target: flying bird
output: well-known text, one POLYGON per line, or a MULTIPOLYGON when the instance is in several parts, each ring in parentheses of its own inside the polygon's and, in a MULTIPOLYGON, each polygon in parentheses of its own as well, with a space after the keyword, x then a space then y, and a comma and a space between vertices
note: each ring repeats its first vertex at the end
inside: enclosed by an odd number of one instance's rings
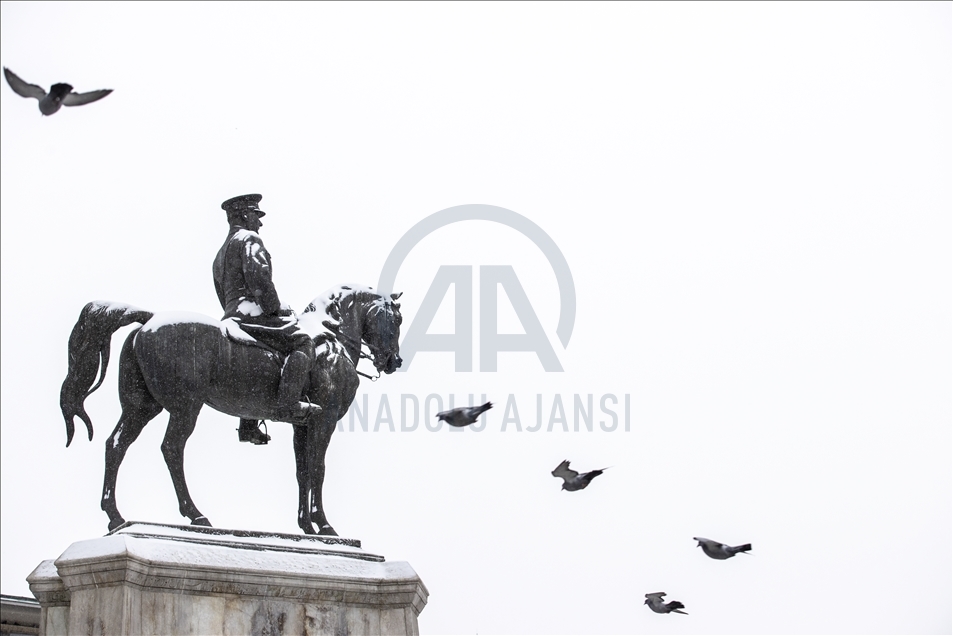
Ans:
POLYGON ((494 406, 490 401, 480 406, 460 407, 437 413, 438 420, 446 421, 450 426, 459 427, 463 427, 475 423, 480 415, 494 406))
POLYGON ((664 602, 663 597, 667 594, 664 592, 648 593, 644 602, 653 611, 660 614, 675 613, 687 615, 687 612, 681 611, 685 606, 679 601, 664 602))
POLYGON ((698 543, 697 547, 701 547, 706 555, 713 559, 724 560, 732 557, 739 553, 746 553, 752 549, 752 545, 750 543, 734 547, 708 539, 699 537, 693 537, 698 543))
POLYGON ((561 489, 569 491, 576 491, 586 488, 595 477, 602 474, 607 468, 596 470, 581 474, 569 468, 570 460, 564 460, 552 471, 552 475, 558 478, 562 478, 564 482, 561 489))
POLYGON ((97 90, 84 93, 71 92, 73 88, 70 84, 62 83, 53 84, 48 94, 42 87, 24 81, 9 69, 4 66, 4 74, 10 87, 20 96, 28 98, 35 98, 39 100, 39 110, 44 115, 51 115, 55 113, 63 106, 75 106, 87 104, 101 99, 111 93, 112 89, 97 90))

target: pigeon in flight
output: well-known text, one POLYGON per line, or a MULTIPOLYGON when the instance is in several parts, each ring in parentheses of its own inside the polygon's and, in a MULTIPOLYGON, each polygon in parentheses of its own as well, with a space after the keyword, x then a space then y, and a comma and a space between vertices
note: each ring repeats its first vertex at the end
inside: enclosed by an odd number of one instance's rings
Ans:
POLYGON ((475 423, 480 415, 484 412, 488 410, 493 406, 490 401, 480 406, 464 407, 460 407, 437 413, 438 420, 446 421, 450 426, 459 427, 463 427, 475 423))
POLYGON ((595 477, 602 474, 607 468, 596 470, 581 474, 569 468, 570 460, 564 460, 551 472, 554 477, 562 478, 564 482, 561 489, 569 491, 576 491, 586 488, 595 477))
POLYGON ((679 601, 664 602, 663 597, 667 594, 664 592, 648 593, 644 602, 654 612, 662 614, 673 613, 671 612, 687 615, 687 612, 681 611, 685 606, 679 601))
POLYGON ((693 537, 698 543, 697 547, 701 547, 706 555, 713 559, 724 560, 732 557, 739 553, 746 553, 752 549, 751 543, 733 547, 709 539, 698 537, 693 537))
POLYGON ((84 93, 78 93, 72 92, 72 86, 65 83, 57 83, 52 85, 49 93, 39 86, 25 82, 8 68, 4 67, 4 74, 10 86, 19 96, 30 98, 35 98, 39 100, 39 110, 44 115, 51 115, 55 113, 63 106, 75 106, 82 105, 99 100, 111 93, 112 89, 97 90, 84 93))

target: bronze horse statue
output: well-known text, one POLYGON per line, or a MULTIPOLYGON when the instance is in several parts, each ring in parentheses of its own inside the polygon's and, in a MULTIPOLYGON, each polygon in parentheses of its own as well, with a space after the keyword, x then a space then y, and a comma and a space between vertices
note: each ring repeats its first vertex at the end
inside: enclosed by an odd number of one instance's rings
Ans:
MULTIPOLYGON (((94 301, 84 307, 69 339, 69 370, 61 390, 61 407, 67 430, 67 447, 73 439, 75 415, 85 423, 90 441, 94 435, 91 420, 84 407, 85 398, 101 386, 109 360, 111 336, 121 327, 136 323, 142 325, 128 335, 122 347, 119 364, 120 420, 106 442, 105 471, 101 508, 108 514, 110 531, 125 523, 116 504, 116 476, 126 452, 147 424, 164 409, 171 414, 161 448, 175 488, 181 514, 198 526, 212 526, 191 500, 184 473, 184 449, 204 404, 235 417, 266 420, 275 419, 277 394, 282 362, 281 356, 247 335, 233 320, 220 321, 198 314, 175 312, 154 313, 116 302, 94 301)), ((362 356, 371 359, 378 373, 393 373, 401 364, 398 344, 401 319, 396 293, 388 299, 366 286, 341 285, 316 298, 298 318, 300 327, 312 338, 316 356, 304 394, 322 410, 295 424, 293 438, 299 496, 298 525, 306 533, 336 535, 323 510, 322 492, 325 470, 325 454, 337 421, 345 415, 355 396, 359 383, 357 364, 362 356), (368 346, 369 355, 362 352, 362 344, 368 346)))

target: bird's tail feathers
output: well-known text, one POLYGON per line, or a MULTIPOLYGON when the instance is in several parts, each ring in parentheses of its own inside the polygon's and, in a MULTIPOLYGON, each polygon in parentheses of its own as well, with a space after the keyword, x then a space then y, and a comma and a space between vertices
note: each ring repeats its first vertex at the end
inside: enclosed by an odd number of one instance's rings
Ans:
POLYGON ((680 610, 681 609, 673 609, 672 611, 673 613, 677 613, 685 615, 688 615, 688 613, 680 610))
POLYGON ((748 543, 740 546, 732 547, 730 551, 734 554, 741 553, 746 553, 752 549, 752 544, 748 543))

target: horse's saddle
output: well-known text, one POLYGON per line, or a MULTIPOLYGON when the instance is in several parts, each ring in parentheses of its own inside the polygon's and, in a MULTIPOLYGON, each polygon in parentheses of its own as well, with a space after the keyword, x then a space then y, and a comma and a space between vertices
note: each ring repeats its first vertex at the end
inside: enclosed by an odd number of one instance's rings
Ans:
POLYGON ((232 317, 220 321, 222 332, 230 341, 247 346, 255 346, 263 349, 273 354, 280 360, 284 360, 285 356, 272 347, 267 345, 254 337, 242 328, 236 318, 232 317))

